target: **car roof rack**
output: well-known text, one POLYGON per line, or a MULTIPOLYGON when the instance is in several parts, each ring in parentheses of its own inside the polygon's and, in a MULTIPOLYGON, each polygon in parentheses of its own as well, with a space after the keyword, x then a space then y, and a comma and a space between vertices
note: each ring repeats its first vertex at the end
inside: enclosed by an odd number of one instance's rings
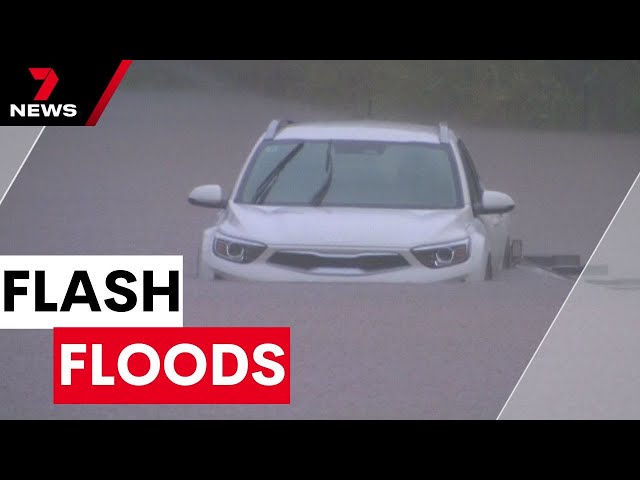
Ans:
POLYGON ((295 123, 294 121, 285 119, 284 120, 280 119, 273 119, 269 124, 264 134, 264 139, 270 140, 274 138, 278 132, 285 126, 295 123))
POLYGON ((445 122, 440 122, 438 126, 438 134, 440 143, 447 143, 450 141, 449 130, 448 124, 445 122))

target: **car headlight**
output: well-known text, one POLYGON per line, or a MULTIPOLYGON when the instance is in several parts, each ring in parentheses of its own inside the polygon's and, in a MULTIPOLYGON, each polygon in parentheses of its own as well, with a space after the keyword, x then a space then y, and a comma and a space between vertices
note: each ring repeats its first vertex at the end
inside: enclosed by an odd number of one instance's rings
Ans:
POLYGON ((261 243, 230 237, 219 233, 214 236, 212 249, 215 255, 226 260, 244 264, 252 262, 256 259, 266 250, 267 246, 261 243))
POLYGON ((470 238, 465 238, 467 239, 435 245, 417 247, 411 250, 415 257, 424 265, 430 268, 442 268, 462 263, 469 259, 470 253, 470 238))

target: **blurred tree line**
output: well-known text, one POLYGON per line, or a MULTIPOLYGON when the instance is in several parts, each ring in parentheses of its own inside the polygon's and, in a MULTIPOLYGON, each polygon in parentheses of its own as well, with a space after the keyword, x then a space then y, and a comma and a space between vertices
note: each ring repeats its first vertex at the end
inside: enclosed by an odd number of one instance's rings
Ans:
POLYGON ((358 117, 415 119, 434 121, 443 119, 480 125, 591 130, 640 131, 640 61, 634 60, 224 60, 217 60, 208 64, 215 72, 232 81, 265 94, 344 110, 358 117))

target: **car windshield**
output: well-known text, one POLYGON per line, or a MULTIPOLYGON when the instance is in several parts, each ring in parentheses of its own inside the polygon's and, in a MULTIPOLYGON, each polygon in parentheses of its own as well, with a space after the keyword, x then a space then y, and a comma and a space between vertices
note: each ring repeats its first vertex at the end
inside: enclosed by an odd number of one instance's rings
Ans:
POLYGON ((457 171, 450 147, 446 145, 419 143, 395 143, 339 140, 341 141, 277 141, 264 143, 257 151, 242 179, 235 201, 239 203, 270 205, 291 205, 429 209, 441 209, 458 208, 462 205, 457 171))

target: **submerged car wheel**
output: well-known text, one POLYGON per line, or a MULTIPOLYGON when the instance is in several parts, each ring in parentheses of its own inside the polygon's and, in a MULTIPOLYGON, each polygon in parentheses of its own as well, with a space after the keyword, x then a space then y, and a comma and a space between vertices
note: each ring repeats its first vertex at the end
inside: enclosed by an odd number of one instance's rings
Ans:
POLYGON ((203 262, 202 258, 202 254, 200 249, 198 249, 196 260, 196 278, 201 280, 212 281, 216 278, 212 270, 203 262))
POLYGON ((503 267, 504 269, 508 269, 512 267, 513 266, 512 257, 511 242, 510 238, 507 238, 503 260, 503 267))
POLYGON ((491 255, 489 255, 487 259, 487 264, 485 270, 485 281, 489 281, 493 279, 493 271, 491 255))

